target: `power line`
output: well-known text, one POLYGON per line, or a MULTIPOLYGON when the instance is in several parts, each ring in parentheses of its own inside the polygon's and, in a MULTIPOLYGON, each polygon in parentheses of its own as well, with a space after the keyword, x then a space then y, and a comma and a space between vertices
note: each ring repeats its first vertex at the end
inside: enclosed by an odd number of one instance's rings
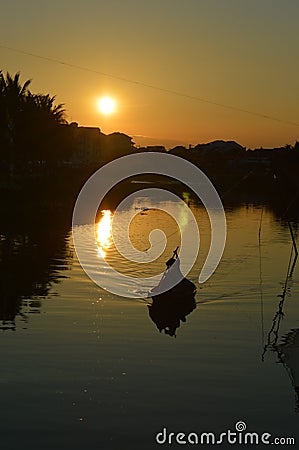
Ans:
POLYGON ((223 108, 247 114, 288 125, 299 127, 299 123, 281 119, 270 115, 257 112, 241 108, 231 105, 213 101, 205 98, 192 95, 150 84, 140 81, 104 72, 94 69, 88 67, 82 66, 57 59, 45 56, 0 44, 0 48, 36 58, 62 65, 75 69, 84 71, 96 74, 132 84, 138 85, 147 88, 166 93, 186 98, 204 103, 223 108))

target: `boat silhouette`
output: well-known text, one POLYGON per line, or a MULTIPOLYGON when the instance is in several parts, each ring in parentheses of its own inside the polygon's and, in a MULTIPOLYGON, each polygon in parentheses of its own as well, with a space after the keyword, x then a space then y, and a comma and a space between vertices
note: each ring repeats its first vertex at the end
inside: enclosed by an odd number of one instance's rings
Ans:
POLYGON ((190 314, 196 307, 195 297, 196 291, 196 285, 182 275, 180 268, 180 260, 177 253, 178 249, 177 247, 171 258, 166 263, 167 267, 159 284, 150 291, 149 295, 152 299, 152 303, 148 307, 150 317, 157 327, 160 333, 163 331, 167 335, 176 337, 176 331, 180 326, 181 322, 186 322, 186 316, 190 314))

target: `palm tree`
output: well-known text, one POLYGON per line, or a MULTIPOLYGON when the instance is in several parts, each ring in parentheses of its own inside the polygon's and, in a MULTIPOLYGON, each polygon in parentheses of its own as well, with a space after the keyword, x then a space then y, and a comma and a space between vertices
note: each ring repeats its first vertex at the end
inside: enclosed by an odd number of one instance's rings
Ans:
POLYGON ((27 93, 25 109, 21 126, 22 131, 21 134, 23 136, 22 143, 24 149, 27 153, 27 158, 38 161, 42 161, 54 163, 59 159, 58 155, 60 142, 61 125, 67 123, 65 119, 65 112, 63 104, 55 104, 55 97, 48 94, 37 94, 27 93))
POLYGON ((31 80, 27 80, 24 84, 21 83, 19 72, 14 75, 7 73, 5 76, 0 70, 0 146, 5 153, 1 160, 9 162, 9 169, 8 171, 11 183, 15 177, 16 163, 24 171, 26 162, 44 162, 55 165, 65 150, 63 142, 65 128, 60 125, 67 124, 65 117, 64 104, 55 104, 55 97, 48 94, 34 94, 29 91, 29 87, 31 80))
POLYGON ((2 132, 4 134, 3 139, 6 144, 7 149, 9 153, 10 167, 10 179, 13 183, 15 168, 15 156, 14 158, 16 131, 17 123, 20 115, 23 111, 29 84, 30 84, 31 80, 27 80, 23 85, 20 82, 20 74, 19 72, 12 76, 8 71, 5 77, 1 72, 0 82, 1 102, 1 114, 4 125, 2 132))
POLYGON ((32 80, 28 80, 22 85, 20 82, 20 74, 19 72, 12 76, 7 72, 6 77, 2 76, 1 82, 6 116, 7 124, 10 129, 14 128, 16 124, 16 119, 19 113, 23 110, 26 99, 26 95, 28 94, 28 87, 32 80))
POLYGON ((53 122, 62 124, 66 122, 65 117, 65 113, 64 104, 55 105, 55 96, 51 96, 48 94, 38 94, 32 95, 34 94, 29 93, 27 97, 27 102, 32 102, 36 110, 36 114, 40 114, 40 117, 53 122))

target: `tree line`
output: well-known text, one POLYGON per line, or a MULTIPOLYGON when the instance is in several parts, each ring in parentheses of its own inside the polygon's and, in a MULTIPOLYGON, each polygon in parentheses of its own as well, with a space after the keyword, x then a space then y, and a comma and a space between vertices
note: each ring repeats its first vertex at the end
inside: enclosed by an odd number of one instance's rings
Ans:
MULTIPOLYGON (((103 160, 110 160, 128 153, 139 151, 165 151, 164 147, 151 147, 136 149, 130 137, 121 133, 113 133, 107 136, 100 132, 100 129, 91 129, 80 127, 75 123, 68 125, 63 104, 56 104, 55 96, 32 93, 30 89, 31 79, 21 83, 19 72, 14 75, 0 71, 0 168, 3 179, 13 180, 19 175, 25 176, 27 172, 37 173, 39 167, 48 168, 58 167, 61 162, 75 160, 84 161, 84 155, 79 156, 83 151, 80 145, 92 137, 91 144, 85 153, 86 159, 95 165, 103 160)), ((287 164, 298 165, 298 158, 299 142, 292 146, 288 145, 277 149, 257 149, 253 152, 248 151, 235 142, 215 141, 207 144, 200 144, 188 149, 181 146, 173 148, 169 152, 187 159, 213 174, 218 171, 224 173, 224 167, 231 172, 237 173, 241 170, 246 171, 257 165, 262 171, 277 161, 279 166, 287 164)))

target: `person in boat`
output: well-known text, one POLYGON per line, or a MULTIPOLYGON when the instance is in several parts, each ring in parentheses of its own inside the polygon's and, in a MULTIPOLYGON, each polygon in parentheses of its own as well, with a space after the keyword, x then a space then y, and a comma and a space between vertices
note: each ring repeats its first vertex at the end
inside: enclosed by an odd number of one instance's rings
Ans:
POLYGON ((196 291, 196 288, 194 284, 186 278, 185 278, 180 269, 180 259, 178 255, 178 247, 173 251, 173 255, 170 259, 166 261, 166 269, 158 285, 150 291, 150 297, 161 295, 168 292, 186 294, 186 290, 190 294, 196 291))
POLYGON ((173 251, 173 255, 166 263, 167 269, 168 269, 175 263, 178 258, 178 248, 180 247, 178 247, 173 251))
POLYGON ((158 295, 168 291, 177 285, 181 281, 185 278, 184 277, 180 269, 180 260, 178 254, 178 247, 173 251, 173 255, 170 259, 166 261, 166 269, 158 285, 151 290, 150 294, 158 295))

